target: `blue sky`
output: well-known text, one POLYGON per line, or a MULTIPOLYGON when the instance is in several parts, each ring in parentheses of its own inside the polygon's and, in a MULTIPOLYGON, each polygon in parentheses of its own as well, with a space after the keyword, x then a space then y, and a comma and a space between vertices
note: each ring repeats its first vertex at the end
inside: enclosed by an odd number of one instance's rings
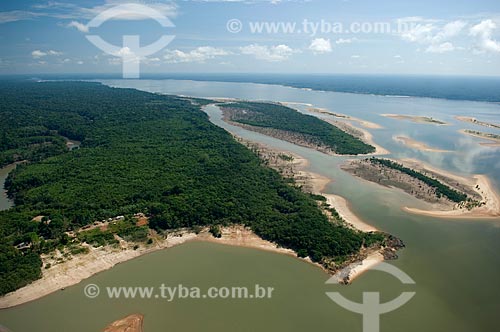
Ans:
POLYGON ((202 0, 148 1, 136 2, 170 19, 175 27, 164 27, 156 21, 144 16, 142 11, 120 11, 118 15, 97 27, 89 26, 89 22, 99 14, 133 1, 11 1, 1 0, 0 5, 0 74, 51 73, 120 73, 125 53, 128 60, 140 63, 141 73, 245 73, 311 73, 485 75, 500 76, 500 1, 432 0, 407 1, 399 0, 202 0), (150 55, 143 55, 123 45, 123 35, 139 35, 142 47, 151 44, 163 35, 176 36, 166 47, 150 55), (100 49, 87 40, 87 35, 96 35, 119 48, 110 54, 100 49))

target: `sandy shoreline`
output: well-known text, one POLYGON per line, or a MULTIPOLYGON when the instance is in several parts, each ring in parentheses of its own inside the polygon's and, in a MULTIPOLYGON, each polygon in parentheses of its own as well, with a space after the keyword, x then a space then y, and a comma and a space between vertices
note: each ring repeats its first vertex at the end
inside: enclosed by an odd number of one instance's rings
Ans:
MULTIPOLYGON (((349 156, 348 154, 339 154, 331 150, 331 148, 318 146, 314 144, 310 144, 302 139, 298 140, 289 138, 295 133, 271 128, 258 127, 245 124, 231 120, 227 114, 225 114, 223 108, 221 108, 222 114, 222 120, 228 124, 242 128, 249 131, 253 131, 271 137, 297 145, 312 149, 333 156, 349 156)), ((375 143, 372 134, 366 130, 358 127, 349 122, 349 119, 339 120, 326 119, 317 117, 319 119, 328 123, 357 138, 367 144, 371 145, 375 148, 375 152, 355 155, 349 155, 352 156, 369 156, 390 154, 390 151, 375 143)), ((278 103, 286 106, 287 103, 282 102, 278 103)), ((372 124, 378 128, 382 128, 376 124, 372 124)), ((362 122, 367 122, 363 120, 359 120, 362 122)))
POLYGON ((354 228, 364 232, 379 231, 373 226, 368 224, 362 220, 351 210, 349 202, 341 196, 330 194, 320 193, 327 198, 327 203, 334 207, 342 218, 354 228))
POLYGON ((153 245, 146 246, 142 245, 136 250, 132 249, 135 243, 130 243, 126 249, 108 246, 97 248, 89 247, 90 253, 73 256, 71 260, 53 266, 48 269, 42 269, 43 277, 26 286, 8 294, 0 298, 0 309, 4 309, 33 301, 57 291, 75 285, 96 274, 107 270, 119 264, 155 251, 166 249, 194 241, 210 242, 225 245, 244 247, 288 255, 304 261, 324 270, 321 265, 313 262, 307 258, 298 258, 293 250, 279 247, 275 244, 259 237, 248 228, 241 225, 221 227, 221 238, 214 238, 206 229, 198 234, 186 230, 169 234, 166 239, 156 239, 153 245))
MULTIPOLYGON (((98 273, 109 269, 118 264, 149 253, 183 244, 192 241, 206 241, 226 245, 238 246, 264 250, 297 257, 296 253, 290 249, 280 248, 276 244, 263 240, 248 229, 241 226, 233 226, 221 228, 222 237, 218 239, 213 237, 206 229, 198 234, 188 231, 177 232, 170 234, 164 239, 156 238, 152 245, 142 245, 134 251, 132 243, 125 247, 117 248, 107 247, 95 248, 88 246, 90 253, 73 256, 70 260, 52 266, 48 269, 42 268, 42 278, 37 280, 26 286, 8 294, 0 298, 0 309, 8 308, 32 301, 78 283, 98 273)), ((327 198, 327 203, 331 204, 346 221, 352 227, 362 231, 376 231, 376 229, 364 222, 351 211, 348 202, 341 196, 330 194, 326 194, 322 192, 331 179, 308 171, 309 160, 287 151, 278 151, 293 155, 294 159, 293 163, 298 172, 298 176, 304 178, 307 185, 311 186, 312 191, 327 198)), ((347 278, 350 282, 370 268, 374 263, 384 261, 383 255, 370 252, 363 262, 354 262, 341 271, 349 270, 347 278)), ((314 263, 308 258, 298 258, 326 271, 320 264, 314 263)))
POLYGON ((342 120, 351 121, 359 123, 362 127, 372 129, 380 129, 384 128, 380 125, 376 123, 365 120, 347 115, 346 114, 336 113, 328 111, 328 109, 320 108, 310 106, 312 107, 307 108, 307 110, 314 113, 318 113, 332 116, 338 118, 342 120))
MULTIPOLYGON (((335 208, 338 213, 346 222, 351 228, 365 232, 379 231, 377 228, 365 222, 353 212, 348 201, 344 197, 333 194, 324 193, 326 186, 334 180, 313 172, 308 171, 309 161, 301 156, 289 151, 280 150, 279 152, 293 156, 293 163, 297 170, 299 178, 306 178, 309 188, 312 193, 324 196, 327 200, 326 203, 335 208)), ((347 279, 350 284, 361 275, 369 270, 375 265, 385 260, 380 250, 371 250, 363 260, 354 262, 339 270, 335 275, 339 282, 345 282, 347 279)), ((323 269, 322 265, 314 264, 323 269)))
POLYGON ((489 141, 491 142, 480 142, 479 145, 493 147, 499 147, 500 145, 500 139, 492 137, 484 136, 468 131, 464 129, 460 129, 459 132, 465 135, 489 141))
POLYGON ((476 174, 471 178, 463 177, 441 169, 436 168, 418 160, 412 159, 403 159, 402 161, 411 167, 420 170, 426 170, 453 180, 466 186, 477 193, 485 203, 484 205, 475 208, 471 210, 457 209, 444 211, 439 209, 433 210, 424 210, 415 208, 405 207, 403 209, 408 212, 423 215, 444 218, 462 218, 466 219, 475 218, 500 218, 500 197, 493 186, 488 177, 484 175, 476 174))
POLYGON ((485 202, 485 205, 473 209, 469 211, 468 210, 458 209, 447 211, 442 211, 424 210, 415 208, 405 207, 403 209, 408 212, 416 214, 442 218, 465 219, 496 219, 500 218, 500 197, 493 188, 493 187, 489 179, 483 175, 476 174, 472 177, 475 181, 474 188, 478 187, 477 191, 481 196, 485 202))
MULTIPOLYGON (((96 274, 109 269, 120 263, 160 250, 174 247, 192 241, 202 241, 226 245, 245 247, 288 255, 309 263, 328 273, 321 265, 313 262, 308 258, 298 258, 293 250, 279 247, 275 244, 260 238, 249 229, 239 225, 221 228, 222 238, 215 238, 206 230, 196 234, 186 230, 169 234, 165 240, 156 238, 153 245, 146 246, 142 245, 136 250, 133 249, 134 242, 125 247, 106 247, 94 248, 88 245, 89 253, 73 256, 70 260, 52 266, 48 269, 42 268, 42 278, 37 280, 26 286, 8 294, 0 298, 0 310, 30 302, 70 286, 75 285, 96 274)), ((309 164, 308 160, 293 153, 294 159, 294 164, 299 172, 299 177, 303 177, 315 192, 327 197, 327 202, 336 208, 339 214, 355 228, 365 231, 372 231, 377 230, 360 220, 350 209, 347 201, 340 196, 322 193, 322 191, 331 180, 321 175, 305 171, 309 164)), ((353 280, 372 266, 355 262, 347 267, 348 271, 351 267, 360 266, 365 268, 353 268, 349 275, 349 281, 353 280)), ((374 254, 370 254, 366 259, 373 260, 374 254)), ((377 261, 383 261, 383 256, 379 254, 381 259, 377 261)))
POLYGON ((339 121, 335 120, 323 119, 325 121, 340 128, 346 131, 352 130, 352 131, 361 133, 358 138, 362 140, 365 143, 371 145, 375 147, 375 151, 371 153, 367 154, 363 154, 363 156, 385 155, 390 154, 390 151, 379 145, 374 141, 373 136, 370 132, 362 128, 353 125, 353 124, 346 121, 339 121))
POLYGON ((452 152, 448 150, 444 150, 428 146, 427 144, 423 142, 417 141, 406 136, 405 136, 399 135, 401 136, 393 136, 393 140, 397 142, 399 142, 411 148, 422 151, 429 152, 443 152, 441 153, 452 152))
POLYGON ((336 273, 332 278, 336 279, 338 283, 344 283, 346 279, 350 282, 375 266, 385 260, 383 255, 378 251, 374 251, 376 252, 369 253, 366 258, 361 261, 356 262, 349 265, 336 273))
POLYGON ((500 129, 500 125, 499 124, 491 123, 483 121, 480 121, 473 117, 461 116, 455 116, 455 120, 456 119, 463 122, 474 124, 490 128, 500 129))
MULTIPOLYGON (((326 193, 324 191, 327 185, 333 181, 332 179, 309 171, 307 169, 310 164, 308 160, 297 154, 284 150, 280 150, 279 153, 287 154, 293 157, 292 163, 297 172, 296 179, 300 179, 298 182, 302 184, 301 179, 305 179, 304 181, 310 192, 323 196, 327 199, 327 203, 334 207, 342 218, 351 226, 356 229, 364 232, 379 231, 379 230, 363 221, 353 212, 348 201, 343 197, 338 195, 326 193)), ((270 150, 274 150, 272 148, 259 143, 258 145, 270 150)))
POLYGON ((90 253, 75 256, 70 260, 63 263, 52 266, 48 269, 42 268, 42 278, 35 281, 28 285, 6 295, 0 298, 0 309, 11 307, 32 301, 64 288, 77 284, 81 281, 90 277, 98 273, 109 269, 118 264, 145 254, 184 243, 194 238, 196 234, 192 233, 185 233, 182 237, 172 235, 161 241, 157 241, 152 245, 148 247, 141 247, 135 251, 131 247, 126 249, 106 247, 96 248, 89 246, 90 253))

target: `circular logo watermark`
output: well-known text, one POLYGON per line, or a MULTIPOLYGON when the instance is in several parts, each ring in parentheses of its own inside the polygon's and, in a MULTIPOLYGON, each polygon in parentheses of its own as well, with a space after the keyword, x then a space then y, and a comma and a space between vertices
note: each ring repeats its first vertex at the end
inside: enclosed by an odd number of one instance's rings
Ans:
POLYGON ((89 298, 93 299, 99 296, 100 292, 100 288, 95 284, 87 284, 84 289, 84 293, 87 298, 89 298))
MULTIPOLYGON (((123 78, 140 78, 140 61, 148 56, 158 52, 167 46, 175 37, 174 35, 163 35, 156 41, 144 47, 140 47, 140 36, 136 35, 123 35, 123 44, 121 47, 110 44, 97 35, 87 35, 86 38, 97 47, 106 53, 118 57, 122 57, 122 61, 123 71, 122 69, 123 78)), ((163 28, 176 27, 171 21, 159 11, 144 4, 132 3, 128 3, 115 6, 103 11, 87 24, 87 28, 97 28, 107 21, 120 17, 135 16, 139 16, 152 19, 159 23, 163 28)))
MULTIPOLYGON (((380 303, 380 292, 363 292, 363 302, 361 303, 354 302, 344 297, 338 292, 327 292, 326 295, 338 305, 350 311, 361 314, 363 317, 363 332, 380 332, 380 315, 386 313, 393 311, 404 305, 413 298, 416 292, 404 292, 394 299, 385 303, 380 303)), ((370 270, 376 270, 388 273, 397 278, 402 284, 415 284, 414 280, 404 272, 398 268, 390 264, 382 262, 370 268, 370 270)), ((339 280, 337 276, 332 276, 325 284, 339 284, 339 280)))
POLYGON ((243 25, 241 21, 237 19, 231 19, 227 21, 226 26, 227 30, 231 33, 235 33, 234 34, 241 32, 243 28, 243 25))

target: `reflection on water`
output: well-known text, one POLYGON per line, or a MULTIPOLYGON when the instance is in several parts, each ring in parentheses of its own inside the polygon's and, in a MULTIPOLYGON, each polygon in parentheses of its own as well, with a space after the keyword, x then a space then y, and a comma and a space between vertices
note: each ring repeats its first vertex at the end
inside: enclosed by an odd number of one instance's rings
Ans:
MULTIPOLYGON (((382 331, 396 332, 447 331, 492 331, 497 329, 500 287, 500 221, 458 220, 443 220, 407 214, 400 209, 401 205, 423 205, 409 195, 360 180, 340 170, 338 166, 346 158, 328 156, 321 153, 223 123, 218 108, 212 107, 207 110, 212 122, 243 137, 302 155, 311 161, 310 170, 334 179, 325 191, 342 195, 350 201, 355 213, 368 222, 403 239, 408 247, 401 252, 399 260, 392 262, 415 280, 416 284, 410 290, 391 277, 377 272, 370 272, 360 277, 353 285, 338 289, 324 283, 328 277, 316 268, 289 257, 247 249, 217 246, 212 244, 194 243, 145 256, 123 264, 70 288, 21 307, 0 311, 0 322, 16 331, 52 331, 56 330, 87 331, 102 329, 107 323, 133 312, 145 313, 145 331, 325 331, 361 331, 361 317, 338 307, 325 296, 326 291, 340 290, 345 297, 360 303, 363 291, 380 291, 384 302, 393 299, 405 290, 416 291, 416 297, 395 312, 381 316, 382 331), (276 287, 276 297, 266 302, 230 301, 192 301, 169 303, 147 300, 125 301, 100 300, 92 301, 82 297, 83 287, 88 283, 108 285, 154 285, 162 281, 176 284, 209 285, 270 284, 276 287)), ((208 97, 226 97, 310 103, 334 112, 347 114, 381 124, 385 129, 369 130, 377 143, 390 150, 393 157, 422 159, 436 166, 463 173, 487 173, 493 181, 500 178, 500 150, 478 146, 476 139, 460 135, 457 130, 469 126, 454 120, 453 115, 473 115, 486 120, 498 119, 500 107, 494 104, 411 98, 396 98, 309 91, 268 85, 182 81, 135 81, 107 81, 114 86, 139 88, 147 91, 208 97), (434 126, 382 118, 381 113, 392 113, 429 116, 448 122, 450 126, 434 126), (438 148, 455 151, 447 154, 414 151, 392 140, 394 134, 407 136, 438 148)))

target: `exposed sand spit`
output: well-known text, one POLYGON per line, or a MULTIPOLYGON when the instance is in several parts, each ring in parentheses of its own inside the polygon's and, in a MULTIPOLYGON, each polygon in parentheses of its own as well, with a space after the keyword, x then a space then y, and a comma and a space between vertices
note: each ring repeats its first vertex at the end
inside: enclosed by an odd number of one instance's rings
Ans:
POLYGON ((406 136, 393 136, 393 140, 394 140, 403 144, 413 149, 414 149, 427 152, 443 152, 441 153, 452 152, 448 150, 444 150, 428 146, 426 143, 417 141, 406 136))
POLYGON ((133 314, 121 319, 116 321, 107 326, 103 331, 106 332, 143 332, 143 326, 144 316, 140 314, 133 314))

